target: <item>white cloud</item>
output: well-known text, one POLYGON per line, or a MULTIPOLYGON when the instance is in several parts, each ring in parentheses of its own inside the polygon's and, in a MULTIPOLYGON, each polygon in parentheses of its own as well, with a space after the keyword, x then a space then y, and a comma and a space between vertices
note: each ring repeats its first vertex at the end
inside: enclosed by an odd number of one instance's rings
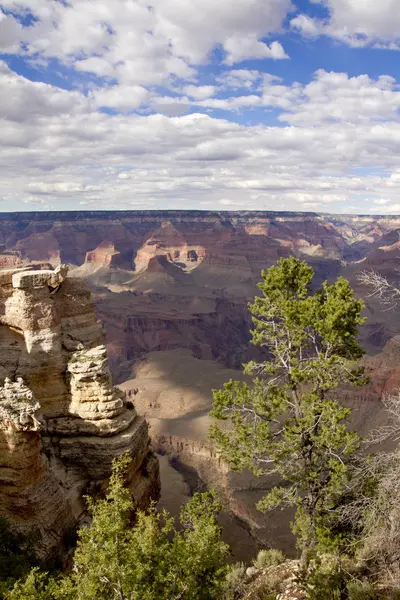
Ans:
MULTIPOLYGON (((400 193, 400 174, 398 163, 400 152, 400 91, 396 81, 387 75, 374 79, 365 75, 350 77, 345 73, 316 72, 310 82, 287 85, 279 77, 256 70, 222 68, 213 82, 210 73, 205 86, 193 74, 193 67, 181 57, 170 54, 166 59, 162 44, 156 48, 149 38, 148 52, 122 65, 108 58, 79 56, 80 69, 97 69, 104 76, 120 79, 84 92, 65 90, 49 84, 34 82, 14 73, 0 60, 0 197, 3 209, 14 209, 22 201, 30 207, 73 208, 131 208, 146 207, 193 208, 217 205, 251 209, 301 209, 348 210, 353 206, 390 212, 398 201, 400 193), (281 125, 246 125, 201 114, 185 114, 195 108, 204 111, 219 109, 238 112, 246 108, 279 112, 281 125), (150 83, 171 72, 166 61, 175 61, 175 71, 188 69, 188 79, 171 83, 172 94, 163 90, 158 96, 150 83), (155 70, 136 73, 134 66, 137 59, 158 66, 155 70), (118 114, 109 114, 98 107, 114 108, 118 114), (147 80, 147 87, 133 81, 147 80)), ((36 6, 42 11, 65 10, 65 6, 55 7, 43 1, 36 6)))
POLYGON ((116 109, 122 112, 128 112, 138 108, 147 102, 150 96, 149 91, 144 87, 136 85, 131 86, 123 85, 116 85, 108 87, 95 89, 91 92, 91 96, 98 107, 106 107, 116 109))
POLYGON ((380 198, 373 201, 375 205, 376 204, 381 205, 385 205, 391 202, 391 200, 387 198, 380 198))
POLYGON ((388 180, 388 184, 389 186, 393 185, 397 186, 400 182, 400 171, 398 170, 391 174, 388 180))
POLYGON ((278 41, 263 43, 271 34, 281 30, 282 24, 291 6, 291 0, 243 0, 218 0, 197 0, 195 8, 186 0, 112 0, 71 0, 67 3, 50 0, 2 0, 1 5, 16 16, 33 14, 36 20, 28 26, 21 26, 12 16, 7 18, 7 33, 3 39, 10 51, 18 51, 18 42, 23 41, 28 55, 41 58, 56 58, 79 71, 112 78, 125 85, 159 85, 169 81, 173 77, 189 79, 195 77, 196 72, 193 66, 207 62, 211 52, 217 47, 223 47, 229 64, 251 58, 264 58, 281 59, 287 57, 283 48, 278 41))
POLYGON ((225 72, 224 72, 217 77, 216 80, 224 90, 230 88, 234 90, 245 89, 249 90, 258 88, 264 75, 264 74, 257 70, 235 69, 231 69, 225 72))
POLYGON ((95 56, 82 60, 77 60, 74 65, 75 69, 79 71, 91 73, 95 74, 101 77, 112 77, 115 73, 115 67, 106 60, 102 58, 95 56))
POLYGON ((399 49, 400 31, 400 14, 398 0, 381 0, 377 2, 373 0, 312 0, 322 5, 329 11, 329 17, 322 19, 311 18, 307 15, 301 14, 292 19, 291 26, 305 36, 327 35, 340 40, 354 47, 374 46, 378 48, 399 49))
POLYGON ((309 17, 310 16, 303 14, 298 15, 290 21, 292 28, 299 32, 307 37, 315 37, 319 35, 323 26, 323 22, 317 19, 309 17))
POLYGON ((4 53, 11 53, 18 52, 20 44, 22 29, 21 25, 15 20, 13 16, 4 14, 0 6, 0 51, 4 53))
POLYGON ((357 77, 350 77, 345 73, 327 72, 321 69, 315 73, 314 79, 306 85, 294 84, 290 86, 266 82, 263 95, 264 103, 270 106, 276 106, 288 110, 279 117, 283 121, 298 125, 315 125, 325 123, 341 122, 356 123, 376 121, 399 120, 400 98, 400 93, 397 88, 396 81, 391 77, 384 75, 375 80, 366 75, 361 75, 357 77))
POLYGON ((86 109, 87 99, 78 92, 74 91, 70 92, 41 82, 32 82, 27 79, 12 72, 4 62, 0 60, 0 118, 5 118, 10 121, 25 122, 40 116, 45 116, 49 117, 69 113, 72 109, 75 113, 86 109))
POLYGON ((156 0, 153 4, 155 12, 159 17, 159 25, 170 40, 173 48, 181 55, 187 57, 192 63, 203 62, 212 48, 219 44, 229 51, 227 46, 234 37, 243 40, 257 40, 279 30, 286 15, 291 8, 291 0, 237 0, 233 2, 229 0, 198 0, 194 11, 193 5, 185 0, 156 0))
POLYGON ((96 113, 85 97, 76 99, 76 93, 61 91, 69 97, 67 113, 55 108, 49 100, 56 96, 57 89, 41 84, 34 84, 12 74, 8 74, 31 97, 35 89, 36 99, 30 118, 23 123, 7 120, 2 123, 2 143, 0 149, 0 197, 12 207, 16 200, 36 204, 45 196, 47 205, 56 208, 71 206, 129 208, 141 204, 149 207, 154 206, 196 207, 201 202, 228 200, 234 208, 274 208, 278 202, 281 208, 341 207, 352 199, 388 199, 387 207, 393 205, 400 191, 400 181, 396 179, 400 138, 400 123, 391 123, 354 125, 345 123, 327 125, 322 128, 310 126, 277 128, 261 126, 248 127, 198 114, 172 118, 161 115, 114 115, 96 113), (392 167, 393 179, 383 174, 357 177, 347 172, 350 166, 392 167))
MULTIPOLYGON (((317 71, 311 81, 305 85, 295 81, 292 85, 285 85, 278 77, 253 71, 231 70, 217 79, 220 85, 214 96, 192 101, 196 106, 211 109, 236 110, 254 107, 262 107, 268 110, 274 108, 280 110, 279 120, 295 125, 306 126, 315 126, 334 122, 352 123, 398 121, 400 110, 400 90, 394 78, 383 75, 374 80, 367 75, 349 77, 347 73, 327 72, 321 69, 317 71)), ((177 102, 188 102, 184 98, 177 102)))
POLYGON ((281 44, 274 40, 269 46, 255 37, 241 37, 238 35, 225 41, 224 48, 227 54, 224 62, 229 65, 232 65, 247 59, 261 59, 270 58, 276 60, 287 59, 289 58, 281 44))
POLYGON ((167 96, 164 97, 156 96, 152 100, 150 107, 157 113, 167 116, 172 117, 184 115, 188 111, 190 104, 189 100, 185 97, 181 98, 177 97, 175 98, 167 96))
POLYGON ((213 96, 216 90, 216 87, 212 85, 201 85, 197 86, 193 85, 188 85, 183 88, 184 93, 190 97, 196 100, 202 100, 213 96))
POLYGON ((213 98, 195 102, 196 106, 214 109, 217 109, 229 111, 236 111, 245 108, 249 108, 259 106, 262 104, 262 100, 260 96, 254 95, 248 95, 226 98, 213 98))
POLYGON ((385 206, 384 211, 385 213, 390 214, 400 212, 400 205, 399 203, 395 203, 388 206, 385 206))

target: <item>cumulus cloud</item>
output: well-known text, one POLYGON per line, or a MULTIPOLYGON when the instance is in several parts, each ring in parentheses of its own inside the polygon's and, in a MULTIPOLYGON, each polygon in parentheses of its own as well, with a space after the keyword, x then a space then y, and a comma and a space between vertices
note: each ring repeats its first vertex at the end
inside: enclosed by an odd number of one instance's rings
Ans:
POLYGON ((101 77, 112 77, 115 73, 115 68, 113 64, 103 58, 94 56, 81 60, 77 60, 74 65, 76 70, 88 73, 93 73, 101 77))
POLYGON ((369 45, 379 48, 398 50, 400 39, 400 16, 398 0, 382 0, 378 2, 366 0, 313 0, 314 3, 323 5, 328 11, 329 16, 325 19, 311 18, 305 14, 298 15, 291 20, 292 27, 303 35, 314 37, 320 35, 326 35, 344 42, 353 47, 363 47, 369 45))
MULTIPOLYGON (((358 206, 359 212, 366 212, 371 205, 387 212, 395 205, 400 192, 400 174, 398 168, 398 156, 400 152, 400 124, 393 112, 397 102, 397 87, 391 80, 352 79, 336 74, 346 92, 341 94, 348 104, 346 118, 331 122, 323 111, 315 117, 324 125, 319 128, 302 116, 298 123, 285 126, 244 125, 198 113, 181 116, 122 114, 110 114, 96 110, 95 100, 78 93, 31 81, 15 74, 0 62, 0 76, 4 78, 11 98, 1 98, 0 193, 4 209, 11 208, 22 202, 36 208, 137 208, 141 207, 188 208, 223 205, 228 199, 232 208, 273 209, 278 205, 283 209, 347 210, 349 206, 358 206), (381 108, 387 120, 377 122, 378 104, 358 121, 350 122, 353 106, 360 102, 359 89, 368 98, 368 90, 377 86, 378 94, 385 93, 381 108), (363 170, 363 176, 354 174, 360 166, 363 170), (392 112, 385 112, 384 105, 390 104, 392 112)), ((277 86, 279 91, 269 103, 286 94, 285 114, 293 116, 315 111, 316 98, 321 98, 320 86, 331 86, 333 75, 318 71, 314 80, 307 85, 286 86, 271 76, 261 80, 258 74, 233 73, 231 78, 246 82, 253 79, 257 88, 262 81, 262 88, 258 94, 250 94, 264 103, 266 88, 277 86), (314 107, 303 111, 302 102, 314 107), (317 92, 309 89, 317 81, 317 92)), ((219 98, 211 97, 197 102, 214 102, 219 98)))
POLYGON ((78 113, 86 108, 87 99, 78 92, 74 91, 70 92, 41 82, 33 82, 11 71, 4 61, 0 61, 0 118, 18 122, 25 122, 37 117, 48 117, 73 112, 78 113))
POLYGON ((201 100, 213 96, 216 90, 216 87, 212 85, 198 85, 200 86, 192 85, 188 85, 183 88, 183 92, 188 95, 188 96, 197 100, 201 100))
MULTIPOLYGON (((41 68, 55 59, 65 64, 83 85, 74 91, 27 79, 13 72, 4 61, 0 61, 0 199, 4 208, 13 208, 20 202, 38 208, 137 208, 190 208, 203 207, 261 208, 347 210, 351 206, 388 210, 396 204, 400 191, 398 160, 400 149, 400 93, 398 83, 388 75, 375 78, 319 70, 306 82, 290 82, 266 72, 274 60, 286 60, 285 42, 275 39, 293 6, 289 0, 198 0, 195 8, 185 0, 68 0, 0 0, 0 52, 16 54, 41 68), (246 116, 266 115, 269 125, 247 125, 246 116), (250 58, 268 61, 248 70, 241 62, 250 58), (230 120, 214 117, 224 110, 230 120)), ((328 17, 318 20, 302 14, 293 17, 291 26, 308 38, 326 34, 354 45, 396 46, 397 12, 391 23, 364 0, 319 0, 328 10, 328 17)))
POLYGON ((280 30, 287 13, 292 7, 290 0, 251 0, 250 5, 248 0, 221 0, 217 3, 213 0, 198 0, 195 8, 185 0, 116 0, 72 0, 67 3, 50 0, 2 0, 2 6, 14 16, 7 17, 7 34, 4 39, 9 51, 18 51, 17 41, 23 41, 26 54, 48 58, 56 58, 78 70, 112 78, 126 85, 159 85, 172 77, 187 78, 196 76, 192 66, 205 63, 215 47, 222 47, 229 65, 250 58, 266 58, 277 59, 288 58, 279 41, 265 42, 265 38, 280 30), (23 26, 15 19, 30 13, 36 18, 33 23, 23 26))
POLYGON ((98 107, 106 107, 116 109, 122 112, 128 112, 138 108, 147 102, 150 96, 149 91, 144 87, 137 85, 130 86, 124 85, 109 86, 111 87, 99 88, 91 91, 91 96, 98 107))
POLYGON ((237 111, 243 108, 249 108, 263 105, 262 104, 262 100, 260 96, 251 94, 246 95, 233 97, 223 98, 214 98, 196 102, 196 106, 208 108, 225 110, 232 111, 237 111))
POLYGON ((380 198, 375 200, 374 199, 374 204, 382 205, 386 205, 386 204, 390 203, 390 199, 386 198, 380 198))
POLYGON ((274 40, 269 46, 267 44, 252 37, 242 38, 238 36, 235 36, 225 41, 224 48, 227 54, 225 60, 226 64, 232 65, 247 59, 255 58, 260 59, 271 58, 277 60, 288 59, 289 57, 280 43, 274 40))
MULTIPOLYGON (((398 84, 393 77, 383 75, 375 79, 365 75, 349 77, 347 73, 330 72, 320 69, 314 73, 312 80, 305 84, 294 82, 287 86, 279 77, 254 71, 232 70, 217 78, 219 85, 211 98, 192 95, 191 104, 204 108, 230 110, 234 111, 259 107, 267 110, 274 109, 280 110, 279 120, 290 124, 304 126, 318 126, 326 123, 345 122, 350 123, 398 121, 400 108, 400 93, 398 84)), ((179 102, 186 101, 179 98, 179 102)))
MULTIPOLYGON (((173 48, 194 63, 204 61, 211 50, 217 45, 222 45, 228 53, 232 52, 229 47, 233 39, 240 39, 244 45, 253 46, 257 54, 256 59, 260 50, 254 42, 272 33, 279 30, 288 12, 292 7, 290 0, 253 0, 249 3, 245 0, 238 0, 234 2, 230 0, 221 0, 217 3, 213 0, 198 0, 195 11, 193 5, 184 0, 156 0, 153 4, 155 13, 159 15, 159 24, 170 40, 173 48)), ((238 61, 254 56, 243 56, 237 49, 236 54, 238 61)))
POLYGON ((400 107, 400 95, 394 78, 382 75, 375 80, 366 75, 361 75, 357 77, 350 77, 345 73, 327 72, 319 69, 315 74, 313 81, 303 87, 297 84, 288 87, 280 85, 266 84, 264 91, 264 99, 289 111, 281 115, 281 120, 296 124, 315 124, 330 122, 345 122, 354 123, 375 121, 398 120, 398 111, 400 107))
POLYGON ((216 80, 223 89, 241 90, 246 89, 248 90, 257 88, 263 78, 264 74, 257 70, 237 69, 230 69, 230 70, 219 75, 216 80))
POLYGON ((14 53, 19 51, 22 31, 22 28, 18 21, 11 15, 5 15, 0 6, 0 51, 4 53, 14 53))

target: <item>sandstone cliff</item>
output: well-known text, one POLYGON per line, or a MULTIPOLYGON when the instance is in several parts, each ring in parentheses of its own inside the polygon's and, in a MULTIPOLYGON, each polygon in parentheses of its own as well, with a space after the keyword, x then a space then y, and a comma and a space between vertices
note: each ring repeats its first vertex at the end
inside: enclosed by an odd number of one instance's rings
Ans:
POLYGON ((137 505, 144 506, 159 494, 158 461, 149 448, 148 426, 144 418, 138 416, 131 402, 127 402, 124 393, 113 387, 101 328, 96 319, 90 293, 80 280, 66 278, 66 268, 60 267, 54 271, 25 268, 0 271, 0 516, 5 516, 23 532, 36 531, 38 556, 47 557, 59 552, 64 534, 76 525, 85 510, 82 494, 103 489, 110 474, 112 459, 127 451, 132 455, 132 461, 127 481, 137 505))

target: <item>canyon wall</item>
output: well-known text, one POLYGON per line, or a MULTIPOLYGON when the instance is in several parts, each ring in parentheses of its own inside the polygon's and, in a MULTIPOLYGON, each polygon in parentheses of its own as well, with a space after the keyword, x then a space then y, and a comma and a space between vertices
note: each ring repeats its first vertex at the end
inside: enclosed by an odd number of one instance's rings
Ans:
POLYGON ((74 528, 85 511, 84 493, 98 492, 105 487, 111 471, 112 459, 128 451, 132 458, 127 481, 137 506, 145 506, 159 494, 158 461, 150 449, 147 422, 138 416, 131 402, 127 402, 123 393, 112 385, 102 328, 97 321, 90 293, 81 280, 68 278, 66 267, 61 266, 54 270, 37 270, 27 267, 0 271, 0 513, 23 532, 36 532, 36 549, 39 556, 48 557, 59 552, 64 535, 74 528))
MULTIPOLYGON (((344 273, 354 282, 353 275, 361 266, 389 264, 393 272, 396 258, 395 244, 400 226, 400 216, 368 216, 270 212, 144 211, 97 211, 99 212, 3 213, 0 219, 0 267, 13 267, 31 262, 70 263, 74 276, 84 278, 92 288, 98 313, 104 323, 112 370, 121 381, 127 373, 127 365, 147 352, 186 347, 200 357, 221 360, 228 366, 239 366, 248 346, 248 326, 247 302, 257 293, 256 284, 262 268, 267 268, 282 256, 293 254, 309 261, 316 272, 316 282, 344 273)), ((379 350, 391 334, 386 323, 379 320, 370 324, 368 345, 379 350)))
POLYGON ((265 264, 265 254, 269 254, 272 261, 283 252, 298 251, 307 255, 341 260, 345 256, 363 258, 371 246, 388 233, 400 227, 400 216, 367 216, 263 211, 241 212, 175 211, 64 211, 66 212, 2 213, 0 221, 0 260, 4 266, 13 266, 19 260, 61 262, 81 265, 86 261, 103 265, 112 264, 117 267, 139 272, 147 267, 152 258, 163 255, 178 266, 190 267, 205 261, 210 265, 238 265, 242 267, 254 263, 265 264))
MULTIPOLYGON (((374 383, 358 390, 341 390, 341 399, 354 408, 354 424, 363 431, 382 423, 381 393, 395 389, 400 381, 397 364, 400 311, 385 312, 356 278, 363 269, 376 269, 395 282, 398 278, 400 216, 369 216, 266 212, 138 211, 102 212, 11 213, 0 216, 0 265, 14 274, 2 293, 5 299, 0 322, 7 359, 0 380, 10 379, 9 385, 16 386, 19 375, 32 394, 30 408, 14 428, 12 442, 1 433, 0 446, 27 447, 25 467, 37 475, 66 523, 82 512, 80 490, 101 488, 109 471, 111 457, 129 447, 137 457, 131 473, 134 496, 148 499, 155 461, 146 452, 147 426, 130 408, 133 401, 140 415, 147 415, 153 436, 162 450, 193 468, 210 486, 220 482, 227 494, 232 513, 248 525, 254 538, 277 544, 286 550, 293 544, 279 525, 283 518, 266 520, 253 506, 269 483, 225 473, 207 441, 212 390, 231 377, 238 378, 241 364, 251 358, 260 358, 259 350, 249 344, 251 323, 247 306, 256 294, 261 270, 292 254, 310 263, 315 270, 315 285, 342 275, 349 279, 358 296, 365 300, 367 321, 359 336, 368 353, 365 362, 374 383), (16 269, 32 262, 48 270, 46 263, 70 263, 69 276, 53 295, 47 282, 31 289, 16 269), (104 329, 107 354, 85 285, 91 290, 97 315, 104 329), (128 402, 113 389, 107 367, 107 355, 114 380, 128 395, 128 402), (13 308, 14 304, 26 307, 27 318, 13 308), (42 314, 35 306, 47 307, 42 314)), ((42 518, 51 531, 51 518, 42 518)), ((11 493, 7 491, 7 502, 15 502, 11 493)))

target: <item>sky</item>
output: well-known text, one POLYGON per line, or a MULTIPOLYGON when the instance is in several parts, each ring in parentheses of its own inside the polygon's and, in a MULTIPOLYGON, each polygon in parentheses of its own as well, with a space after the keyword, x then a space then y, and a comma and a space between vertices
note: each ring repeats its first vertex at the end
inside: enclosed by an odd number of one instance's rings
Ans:
POLYGON ((400 214, 400 0, 155 0, 0 0, 0 211, 156 209, 253 210, 288 210, 368 214, 400 214))

